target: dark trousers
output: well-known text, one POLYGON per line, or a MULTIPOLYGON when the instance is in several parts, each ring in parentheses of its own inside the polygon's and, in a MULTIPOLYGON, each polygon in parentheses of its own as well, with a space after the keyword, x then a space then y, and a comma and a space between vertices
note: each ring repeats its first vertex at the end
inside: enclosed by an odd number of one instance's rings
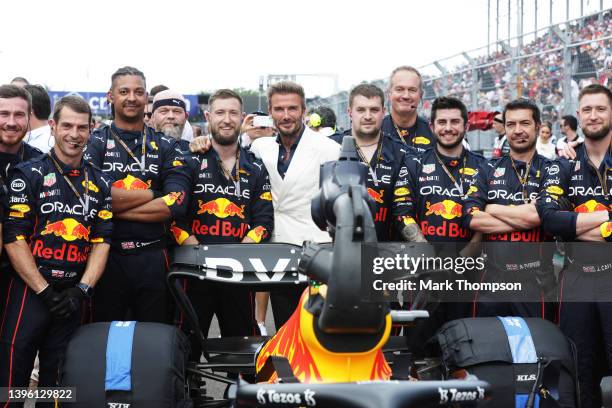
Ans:
MULTIPOLYGON (((184 287, 197 315, 199 324, 204 337, 208 337, 208 333, 213 316, 216 315, 222 337, 237 336, 247 336, 260 335, 255 319, 255 302, 254 293, 246 289, 216 282, 186 281, 184 287)), ((192 358, 199 360, 201 352, 201 347, 197 339, 192 337, 192 358)), ((184 323, 184 316, 180 315, 180 326, 185 327, 189 325, 184 323)))
POLYGON ((272 305, 272 308, 276 331, 278 331, 282 325, 284 325, 294 312, 298 305, 302 294, 305 288, 305 285, 297 285, 288 288, 276 289, 270 291, 270 297, 272 305))
POLYGON ((498 293, 480 292, 474 294, 474 302, 473 317, 513 316, 527 318, 532 317, 545 319, 551 321, 555 321, 555 315, 556 303, 545 301, 543 292, 536 281, 534 273, 530 272, 523 272, 501 271, 491 268, 482 272, 480 282, 516 282, 521 283, 521 291, 509 292, 506 291, 498 293), (510 301, 515 299, 518 301, 510 301))
MULTIPOLYGON (((78 328, 82 316, 78 313, 65 320, 58 320, 53 318, 42 301, 36 295, 20 278, 12 278, 9 282, 7 305, 0 327, 0 387, 28 387, 31 373, 37 351, 39 355, 40 366, 38 387, 52 387, 57 386, 59 365, 70 337, 78 328)), ((0 403, 0 407, 5 408, 11 406, 22 406, 22 403, 0 403)), ((39 402, 37 406, 53 406, 53 404, 43 404, 39 402)))
POLYGON ((252 336, 257 334, 254 308, 255 304, 254 293, 248 290, 215 282, 187 282, 187 294, 198 316, 200 327, 204 335, 207 336, 213 316, 216 315, 219 322, 220 332, 223 337, 232 336, 252 336))
POLYGON ((97 322, 103 321, 124 320, 128 319, 128 310, 130 319, 143 322, 155 322, 166 323, 170 322, 169 303, 170 299, 166 285, 166 277, 169 267, 166 249, 157 248, 145 249, 140 249, 133 252, 116 250, 112 248, 110 252, 105 271, 97 285, 95 294, 93 298, 93 319, 97 322))
POLYGON ((578 377, 581 393, 582 408, 589 408, 601 405, 598 401, 601 376, 596 373, 598 366, 597 362, 601 362, 604 367, 602 375, 610 375, 612 371, 612 276, 608 273, 586 273, 578 271, 571 266, 562 272, 560 283, 561 292, 559 310, 560 327, 563 333, 573 341, 576 347, 578 364, 578 377), (600 350, 603 344, 603 357, 600 350), (588 303, 588 299, 594 300, 588 303))

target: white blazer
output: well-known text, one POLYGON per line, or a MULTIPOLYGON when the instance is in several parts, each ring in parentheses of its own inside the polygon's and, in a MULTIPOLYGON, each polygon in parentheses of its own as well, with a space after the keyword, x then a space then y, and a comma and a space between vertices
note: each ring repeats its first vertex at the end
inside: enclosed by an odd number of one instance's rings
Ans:
POLYGON ((311 200, 319 190, 319 174, 320 166, 325 162, 338 160, 341 146, 332 140, 317 133, 306 127, 292 159, 284 179, 280 175, 277 169, 279 146, 275 137, 263 137, 256 139, 249 150, 262 160, 269 174, 274 208, 274 230, 272 236, 272 242, 280 242, 300 245, 307 240, 318 242, 328 242, 332 239, 326 231, 321 231, 314 223, 311 216, 311 200))

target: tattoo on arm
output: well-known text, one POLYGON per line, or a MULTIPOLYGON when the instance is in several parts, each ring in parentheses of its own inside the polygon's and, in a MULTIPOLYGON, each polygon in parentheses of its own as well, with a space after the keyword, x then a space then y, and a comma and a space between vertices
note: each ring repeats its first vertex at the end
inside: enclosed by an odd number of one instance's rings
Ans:
POLYGON ((405 241, 412 242, 427 242, 420 229, 417 223, 405 225, 402 231, 402 236, 405 241))

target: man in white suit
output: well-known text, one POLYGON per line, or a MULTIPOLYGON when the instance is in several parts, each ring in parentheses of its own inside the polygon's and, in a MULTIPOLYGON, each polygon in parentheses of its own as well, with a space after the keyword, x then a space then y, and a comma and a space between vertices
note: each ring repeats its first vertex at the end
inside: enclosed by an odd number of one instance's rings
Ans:
MULTIPOLYGON (((278 131, 278 137, 262 137, 255 140, 251 145, 250 151, 263 161, 269 175, 274 209, 275 227, 271 241, 301 245, 304 241, 329 242, 331 238, 328 233, 319 229, 314 223, 311 216, 311 200, 319 190, 319 170, 322 163, 338 160, 341 146, 332 140, 313 131, 303 124, 306 109, 304 89, 298 84, 286 81, 271 85, 268 89, 268 110, 278 131)), ((280 289, 271 292, 272 306, 276 329, 280 328, 288 319, 295 310, 304 287, 297 286, 289 289, 280 289)), ((204 138, 195 138, 190 147, 192 151, 206 151, 211 144, 204 138)))
MULTIPOLYGON (((269 113, 278 131, 277 138, 270 137, 258 138, 251 144, 251 151, 262 160, 269 173, 274 208, 275 224, 272 241, 300 245, 305 241, 326 242, 331 241, 329 234, 319 229, 314 223, 311 216, 311 200, 319 190, 319 168, 325 162, 338 160, 340 145, 332 140, 313 131, 302 123, 306 111, 304 89, 294 82, 280 82, 268 87, 269 113)), ((271 291, 272 308, 277 329, 290 317, 298 303, 303 287, 271 291)))

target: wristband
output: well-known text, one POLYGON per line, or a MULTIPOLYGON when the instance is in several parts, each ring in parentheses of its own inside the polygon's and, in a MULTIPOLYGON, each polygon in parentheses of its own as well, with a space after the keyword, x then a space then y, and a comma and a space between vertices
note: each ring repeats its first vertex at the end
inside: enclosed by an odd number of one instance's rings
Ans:
POLYGON ((50 286, 48 282, 45 287, 39 291, 35 293, 37 294, 35 295, 38 295, 42 293, 44 291, 50 286))

